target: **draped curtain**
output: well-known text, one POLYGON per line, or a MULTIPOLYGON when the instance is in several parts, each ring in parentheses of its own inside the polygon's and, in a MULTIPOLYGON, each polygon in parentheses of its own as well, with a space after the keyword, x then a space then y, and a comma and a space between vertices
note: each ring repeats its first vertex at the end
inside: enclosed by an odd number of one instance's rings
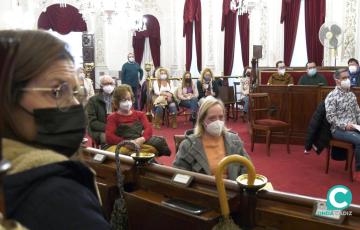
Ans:
POLYGON ((249 37, 250 33, 249 24, 249 19, 248 14, 246 14, 238 16, 239 22, 239 29, 241 45, 242 54, 243 66, 249 66, 249 37))
POLYGON ((227 76, 231 75, 233 65, 234 57, 235 40, 236 24, 237 12, 234 12, 230 10, 230 0, 223 0, 222 22, 221 29, 224 33, 224 75, 227 76))
POLYGON ((282 0, 282 7, 280 23, 284 23, 284 61, 287 66, 291 65, 291 61, 294 49, 296 38, 298 23, 299 14, 300 10, 300 6, 301 0, 282 0))
POLYGON ((69 33, 73 31, 76 32, 82 32, 87 31, 87 27, 86 23, 83 19, 77 8, 74 7, 69 4, 66 4, 66 7, 60 7, 60 4, 55 4, 46 8, 46 11, 41 13, 38 19, 38 28, 47 30, 51 29, 59 33, 64 35, 69 33))
POLYGON ((202 59, 201 28, 201 0, 186 0, 184 5, 183 24, 183 35, 186 39, 186 70, 189 71, 191 66, 192 54, 192 44, 193 26, 195 23, 195 39, 197 58, 197 66, 199 73, 202 68, 202 59))
POLYGON ((136 32, 134 36, 133 37, 133 43, 134 53, 135 59, 137 63, 141 64, 143 56, 145 43, 145 37, 149 37, 150 48, 154 66, 159 68, 160 64, 160 47, 161 43, 160 30, 160 26, 158 21, 157 18, 152 15, 144 15, 144 16, 147 20, 147 25, 146 23, 147 30, 139 32, 136 32))
POLYGON ((317 65, 321 65, 323 62, 324 49, 320 42, 318 38, 318 32, 321 26, 325 22, 326 6, 326 0, 315 0, 317 1, 309 0, 305 0, 305 26, 306 36, 307 52, 308 60, 316 62, 317 65))
MULTIPOLYGON (((223 4, 222 21, 221 30, 225 32, 224 45, 224 75, 226 76, 231 75, 234 59, 235 42, 236 34, 236 21, 237 11, 230 11, 230 4, 231 0, 223 0, 223 4)), ((249 65, 249 36, 250 32, 249 27, 249 21, 248 14, 238 15, 239 29, 241 46, 242 54, 243 66, 249 65)))

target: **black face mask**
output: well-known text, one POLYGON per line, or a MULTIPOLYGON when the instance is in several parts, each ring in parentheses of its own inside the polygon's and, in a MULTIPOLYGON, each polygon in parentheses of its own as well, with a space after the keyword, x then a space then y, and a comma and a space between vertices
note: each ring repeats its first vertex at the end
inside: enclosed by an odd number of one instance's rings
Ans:
POLYGON ((186 78, 185 81, 187 83, 191 83, 192 78, 191 80, 191 78, 186 78))
POLYGON ((85 134, 85 115, 84 110, 82 105, 71 106, 67 111, 61 111, 57 108, 35 109, 32 115, 33 115, 37 126, 37 134, 35 142, 43 146, 69 157, 75 153, 78 149, 80 145, 85 134))

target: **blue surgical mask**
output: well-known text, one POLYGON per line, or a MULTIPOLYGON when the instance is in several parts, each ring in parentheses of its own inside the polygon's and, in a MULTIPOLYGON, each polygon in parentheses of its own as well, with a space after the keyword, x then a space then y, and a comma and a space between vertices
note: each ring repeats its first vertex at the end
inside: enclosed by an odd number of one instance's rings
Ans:
POLYGON ((307 73, 308 73, 309 76, 313 76, 316 75, 317 71, 317 69, 315 68, 310 68, 307 73))

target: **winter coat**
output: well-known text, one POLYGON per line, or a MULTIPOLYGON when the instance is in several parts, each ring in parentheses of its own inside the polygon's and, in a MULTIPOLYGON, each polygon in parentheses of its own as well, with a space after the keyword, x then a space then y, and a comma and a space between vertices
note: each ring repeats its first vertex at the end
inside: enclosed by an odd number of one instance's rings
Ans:
POLYGON ((9 139, 3 139, 4 149, 4 158, 12 163, 12 167, 4 178, 4 193, 7 217, 18 221, 27 228, 39 230, 46 229, 110 229, 110 225, 105 219, 103 215, 93 172, 81 162, 71 161, 64 156, 52 151, 44 149, 40 149, 9 139))

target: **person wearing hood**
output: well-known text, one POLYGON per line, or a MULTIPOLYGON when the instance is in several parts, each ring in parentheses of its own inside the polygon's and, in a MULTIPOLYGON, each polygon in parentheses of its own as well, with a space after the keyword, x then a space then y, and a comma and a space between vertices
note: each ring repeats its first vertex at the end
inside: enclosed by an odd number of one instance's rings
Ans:
POLYGON ((360 85, 360 71, 359 64, 358 60, 354 58, 350 58, 348 61, 348 70, 350 79, 351 87, 359 87, 360 85))
POLYGON ((284 62, 282 61, 278 61, 276 64, 277 72, 272 74, 269 79, 267 85, 293 85, 294 83, 293 78, 290 74, 286 72, 286 67, 284 62))
POLYGON ((140 81, 142 80, 143 76, 143 71, 138 63, 135 62, 134 54, 129 52, 128 57, 128 62, 124 63, 122 67, 122 72, 121 83, 124 84, 130 85, 134 94, 134 107, 137 111, 138 107, 138 92, 140 88, 140 81))
MULTIPOLYGON (((215 175, 217 164, 226 156, 236 154, 250 159, 243 146, 243 142, 238 135, 228 130, 225 125, 225 108, 222 101, 211 96, 204 99, 204 100, 199 109, 195 128, 193 134, 187 135, 180 145, 173 165, 174 167, 186 170, 209 175, 215 175)), ((227 169, 225 177, 229 179, 234 180, 240 175, 246 172, 246 168, 238 164, 231 164, 227 169)))
POLYGON ((357 99, 354 93, 350 91, 351 84, 350 82, 348 70, 347 68, 343 68, 336 71, 334 75, 334 79, 336 83, 335 89, 330 92, 327 96, 325 100, 326 117, 331 126, 331 132, 333 138, 345 141, 352 143, 354 147, 355 161, 355 169, 354 180, 360 181, 360 134, 359 130, 360 120, 360 109, 358 104, 357 99))
POLYGON ((6 217, 16 220, 29 229, 110 229, 110 225, 105 219, 102 213, 101 204, 93 172, 83 163, 69 159, 78 149, 83 139, 86 127, 84 110, 80 100, 87 96, 78 94, 85 91, 80 89, 74 65, 74 61, 64 42, 43 31, 0 31, 0 38, 10 38, 20 43, 15 57, 13 73, 6 78, 0 88, 0 109, 4 116, 0 121, 5 128, 3 132, 3 157, 13 165, 4 178, 3 186, 6 209, 6 217))
POLYGON ((90 98, 88 102, 86 107, 88 119, 88 133, 95 142, 99 144, 106 144, 105 129, 107 116, 112 113, 113 109, 112 108, 112 96, 115 86, 115 81, 111 76, 107 75, 103 75, 100 80, 100 93, 90 98))

